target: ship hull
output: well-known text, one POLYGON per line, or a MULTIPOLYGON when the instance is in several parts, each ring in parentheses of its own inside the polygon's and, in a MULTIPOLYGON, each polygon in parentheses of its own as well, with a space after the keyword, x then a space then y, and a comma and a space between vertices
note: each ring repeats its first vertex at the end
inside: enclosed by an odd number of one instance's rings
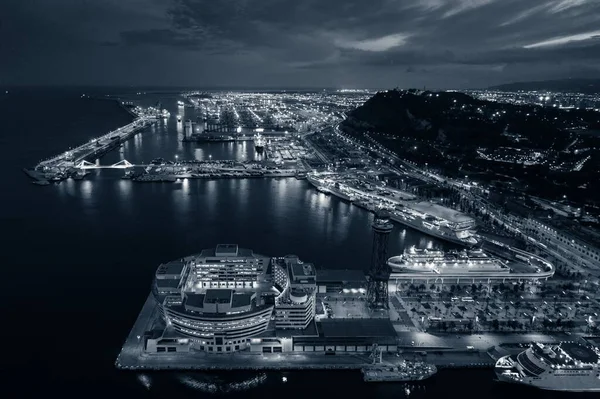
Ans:
POLYGON ((364 375, 363 380, 366 382, 409 382, 422 381, 431 377, 434 374, 427 376, 404 377, 392 377, 388 378, 370 377, 366 375, 364 375))
POLYGON ((421 381, 431 377, 437 373, 437 367, 432 366, 427 372, 402 371, 398 372, 387 372, 382 370, 362 369, 363 379, 366 382, 406 382, 421 381))
POLYGON ((576 392, 600 392, 600 379, 597 378, 598 370, 590 369, 587 374, 574 374, 568 375, 562 374, 556 375, 547 371, 542 373, 535 377, 523 375, 513 363, 512 367, 499 367, 498 364, 505 360, 508 356, 499 359, 494 371, 499 382, 520 385, 524 385, 547 391, 576 392))
POLYGON ((231 136, 222 135, 224 136, 216 135, 199 135, 195 136, 193 135, 189 137, 184 137, 182 141, 187 142, 233 142, 237 140, 233 137, 231 136))
MULTIPOLYGON (((498 370, 496 374, 498 382, 511 384, 528 386, 546 391, 569 392, 600 392, 600 379, 596 386, 585 387, 586 383, 581 378, 573 377, 566 377, 569 378, 573 378, 577 381, 568 382, 563 379, 550 379, 553 377, 545 377, 546 381, 542 380, 530 380, 525 378, 519 381, 512 379, 501 374, 498 370), (552 385, 548 383, 555 381, 556 385, 552 385)), ((593 378, 592 376, 587 378, 593 378)))

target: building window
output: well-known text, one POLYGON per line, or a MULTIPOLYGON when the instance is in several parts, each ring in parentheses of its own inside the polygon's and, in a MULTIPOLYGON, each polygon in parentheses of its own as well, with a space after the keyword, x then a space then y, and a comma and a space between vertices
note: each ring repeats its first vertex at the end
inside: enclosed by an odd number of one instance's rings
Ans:
POLYGON ((217 351, 220 352, 222 352, 222 347, 217 347, 217 351))

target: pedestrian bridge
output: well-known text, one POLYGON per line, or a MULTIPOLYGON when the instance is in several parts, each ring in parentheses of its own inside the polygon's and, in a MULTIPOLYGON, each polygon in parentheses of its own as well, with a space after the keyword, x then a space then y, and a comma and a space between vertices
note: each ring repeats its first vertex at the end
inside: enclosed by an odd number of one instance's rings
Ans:
POLYGON ((100 165, 89 162, 83 159, 82 161, 74 165, 76 168, 85 169, 125 169, 132 168, 136 166, 144 166, 142 165, 135 165, 126 160, 122 160, 112 165, 100 165))

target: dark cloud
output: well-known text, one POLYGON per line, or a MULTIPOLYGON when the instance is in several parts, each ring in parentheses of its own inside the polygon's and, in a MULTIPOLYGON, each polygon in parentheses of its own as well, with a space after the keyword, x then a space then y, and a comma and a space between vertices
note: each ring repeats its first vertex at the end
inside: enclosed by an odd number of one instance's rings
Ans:
POLYGON ((175 75, 179 84, 223 84, 246 77, 245 86, 287 85, 291 86, 335 85, 366 86, 400 86, 423 82, 445 87, 482 86, 532 77, 538 79, 595 74, 600 62, 600 22, 600 2, 596 0, 354 0, 130 0, 82 1, 4 0, 0 5, 0 15, 5 15, 0 33, 12 39, 0 41, 0 46, 16 56, 0 64, 0 70, 8 81, 49 80, 60 83, 64 76, 86 83, 107 70, 93 65, 101 58, 122 72, 116 76, 104 76, 103 81, 142 83, 140 79, 149 77, 152 84, 173 83, 166 76, 175 75), (69 75, 31 67, 33 61, 68 67, 74 57, 82 67, 69 75))

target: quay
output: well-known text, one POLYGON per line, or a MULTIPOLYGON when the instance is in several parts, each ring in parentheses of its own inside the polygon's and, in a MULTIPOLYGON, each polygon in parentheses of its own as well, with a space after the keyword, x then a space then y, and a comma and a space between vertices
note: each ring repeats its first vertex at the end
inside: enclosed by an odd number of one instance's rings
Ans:
MULTIPOLYGON (((372 362, 367 353, 338 353, 334 355, 322 353, 273 353, 239 352, 215 354, 197 351, 166 353, 150 353, 145 350, 145 335, 158 315, 158 307, 152 293, 147 299, 115 362, 116 368, 124 370, 282 370, 359 370, 372 362)), ((485 348, 475 352, 463 350, 454 350, 443 347, 428 348, 427 354, 423 356, 423 347, 409 347, 402 347, 400 356, 393 354, 384 355, 385 363, 398 364, 404 358, 408 360, 416 359, 424 360, 441 368, 492 368, 495 361, 485 348)))
MULTIPOLYGON (((367 353, 339 353, 333 354, 300 352, 302 353, 272 353, 240 352, 213 354, 199 351, 167 353, 150 353, 145 350, 145 335, 158 315, 158 306, 151 293, 147 299, 115 362, 116 368, 124 370, 301 370, 359 370, 372 362, 367 353)), ((402 342, 406 342, 407 337, 422 341, 426 346, 399 345, 398 354, 392 353, 384 354, 383 359, 390 364, 399 364, 403 359, 424 361, 436 365, 439 369, 452 368, 493 368, 496 359, 507 354, 518 353, 523 350, 520 344, 526 344, 539 337, 528 334, 473 334, 463 335, 449 334, 440 336, 432 334, 403 332, 398 334, 398 339, 402 342), (475 350, 464 349, 464 340, 476 338, 481 344, 474 346, 475 350), (488 347, 489 342, 495 342, 495 346, 488 347)), ((544 335, 543 340, 556 343, 560 338, 544 335)))
MULTIPOLYGON (((51 181, 60 181, 72 176, 78 179, 82 178, 86 175, 84 169, 89 169, 92 164, 88 161, 97 159, 112 150, 119 147, 121 144, 146 128, 158 119, 146 116, 141 116, 132 122, 115 130, 96 138, 73 149, 41 162, 32 169, 22 169, 28 176, 35 180, 34 183, 42 185, 47 185, 51 181)), ((127 164, 113 166, 121 168, 130 166, 127 164)))

